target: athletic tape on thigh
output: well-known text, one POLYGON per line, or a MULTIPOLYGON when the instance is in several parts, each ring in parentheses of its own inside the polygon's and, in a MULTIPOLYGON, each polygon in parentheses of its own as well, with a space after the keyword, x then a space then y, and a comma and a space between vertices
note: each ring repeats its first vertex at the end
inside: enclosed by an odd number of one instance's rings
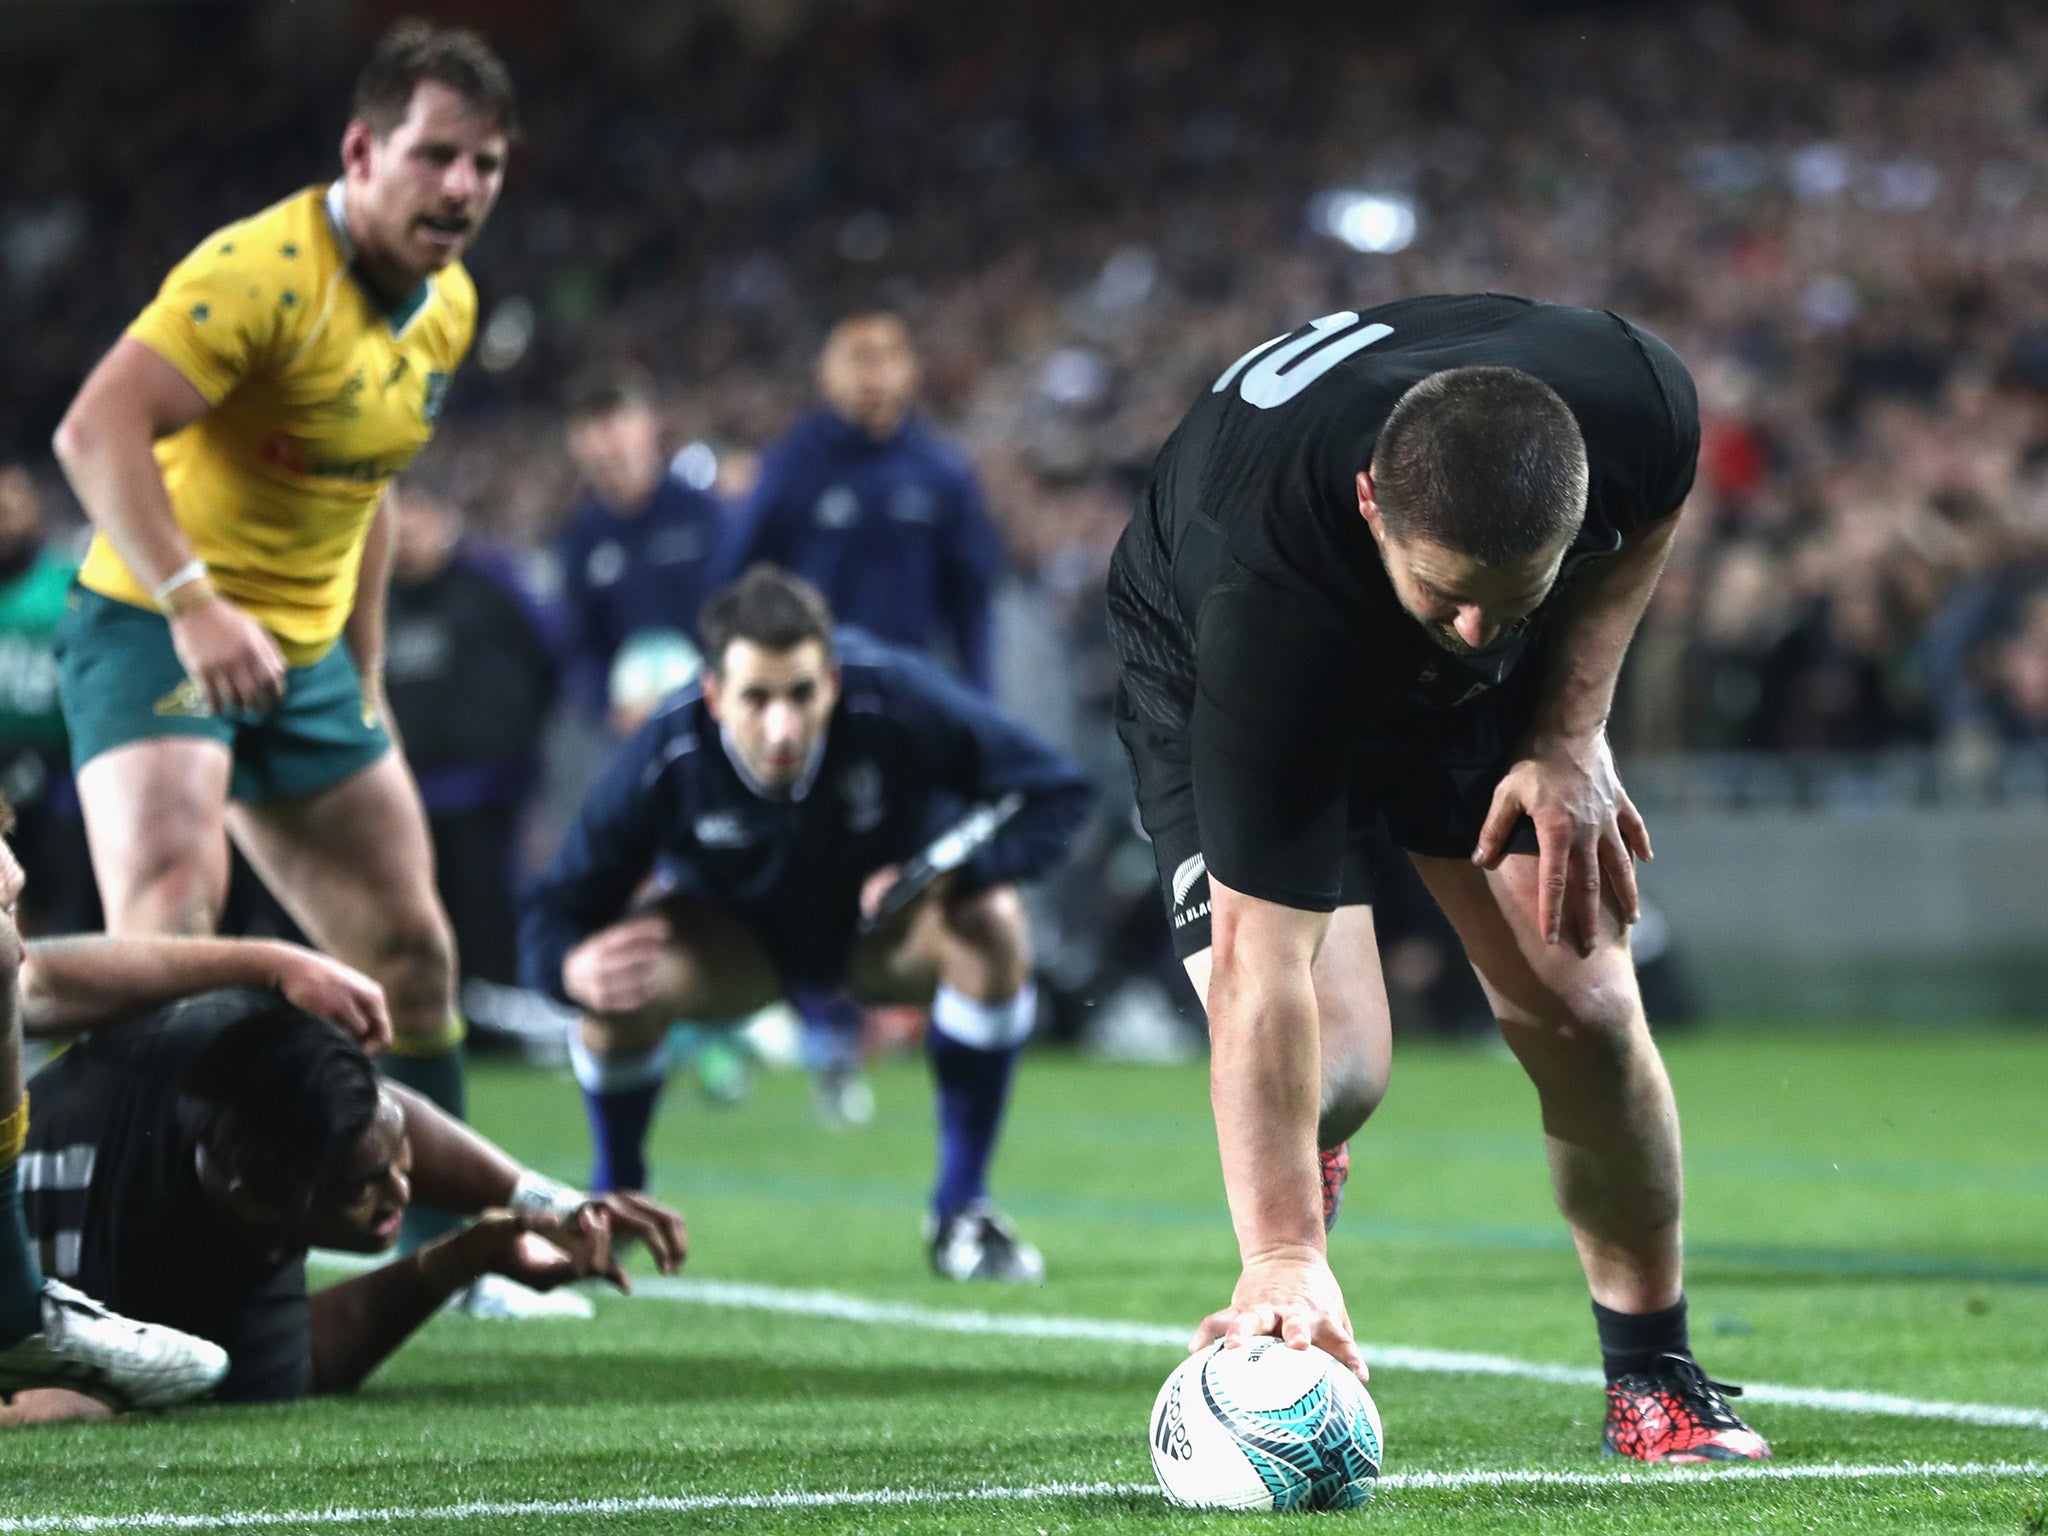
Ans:
POLYGON ((433 1036, 425 1036, 395 1032, 390 1050, 394 1055, 410 1058, 429 1058, 450 1054, 462 1046, 467 1036, 467 1022, 461 1015, 455 1014, 450 1017, 442 1032, 433 1036))

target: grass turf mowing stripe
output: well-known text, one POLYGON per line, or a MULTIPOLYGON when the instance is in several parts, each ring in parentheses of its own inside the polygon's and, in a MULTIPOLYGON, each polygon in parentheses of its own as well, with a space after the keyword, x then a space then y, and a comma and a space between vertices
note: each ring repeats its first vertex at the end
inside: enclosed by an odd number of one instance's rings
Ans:
MULTIPOLYGON (((655 1277, 636 1281, 637 1293, 672 1301, 943 1332, 1184 1348, 1191 1333, 1187 1327, 1055 1316, 935 1309, 824 1290, 805 1290, 738 1282, 655 1277)), ((1984 1427, 2048 1430, 2048 1409, 1922 1400, 1892 1394, 1758 1384, 1744 1387, 1745 1401, 1839 1412, 1944 1420, 1984 1427)), ((1605 1378, 1598 1369, 1524 1361, 1505 1356, 1369 1344, 1361 1345, 1371 1365, 1429 1373, 1504 1376, 1559 1384, 1603 1386, 1605 1378)))
MULTIPOLYGON (((0 1533, 11 1536, 112 1531, 203 1530, 394 1524, 431 1520, 501 1519, 707 1512, 726 1510, 778 1510, 908 1506, 976 1502, 1020 1502, 1089 1497, 1156 1497, 1159 1491, 1151 1484, 1055 1482, 1035 1485, 965 1489, 897 1488, 752 1494, 655 1495, 579 1500, 476 1501, 435 1506, 369 1507, 290 1511, 0 1517, 0 1533)), ((1385 1491, 1456 1491, 1473 1488, 1556 1487, 1672 1487, 1729 1481, 1850 1481, 1907 1478, 2027 1478, 2048 1475, 2048 1462, 1971 1463, 1828 1464, 1622 1471, 1614 1473, 1560 1472, 1531 1469, 1476 1469, 1459 1472, 1422 1472, 1382 1476, 1378 1486, 1385 1491)))
MULTIPOLYGON (((1850 1275, 1907 1280, 2048 1286, 2048 1267, 2026 1262, 1718 1241, 1695 1235, 1685 1245, 1689 1261, 1698 1266, 1721 1264, 1792 1274, 1850 1275)), ((922 1211, 928 1199, 927 1183, 916 1179, 847 1178, 783 1175, 726 1169, 683 1170, 674 1176, 675 1188, 690 1195, 775 1201, 813 1207, 922 1211)), ((1545 1252, 1575 1252, 1569 1232, 1553 1221, 1534 1226, 1439 1221, 1361 1211, 1332 1234, 1332 1242, 1347 1247, 1383 1242, 1545 1252)), ((1131 1200, 1021 1189, 1006 1196, 1005 1209, 1019 1216, 1092 1224, 1228 1231, 1228 1211, 1214 1201, 1131 1200)), ((542 1169, 573 1183, 582 1173, 565 1166, 542 1169)))

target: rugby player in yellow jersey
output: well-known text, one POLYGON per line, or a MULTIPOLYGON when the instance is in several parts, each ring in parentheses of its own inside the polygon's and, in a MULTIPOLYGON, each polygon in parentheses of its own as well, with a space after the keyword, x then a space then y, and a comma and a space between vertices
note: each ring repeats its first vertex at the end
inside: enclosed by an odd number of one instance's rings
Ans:
POLYGON ((458 260, 496 202, 517 121, 505 66, 475 33, 403 21, 381 39, 363 71, 341 147, 343 174, 206 238, 85 381, 55 437, 56 452, 97 531, 58 638, 64 708, 108 931, 126 935, 210 932, 225 900, 228 833, 315 943, 381 982, 396 1036, 388 1072, 459 1116, 463 1095, 452 932, 435 890, 430 841, 414 780, 382 722, 383 621, 390 529, 384 490, 429 440, 450 377, 473 337, 476 291, 458 260))

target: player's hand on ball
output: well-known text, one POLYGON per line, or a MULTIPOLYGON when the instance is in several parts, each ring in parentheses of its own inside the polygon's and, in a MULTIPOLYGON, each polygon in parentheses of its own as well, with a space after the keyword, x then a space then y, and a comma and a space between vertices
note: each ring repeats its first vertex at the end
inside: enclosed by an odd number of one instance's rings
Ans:
POLYGON ((254 618, 223 598, 215 598, 169 618, 176 655, 212 711, 218 714, 237 710, 262 714, 284 697, 287 665, 276 639, 254 618))
POLYGON ((1228 1347, 1241 1347, 1260 1336, 1278 1337, 1292 1348, 1319 1347, 1352 1371, 1362 1383, 1370 1378, 1368 1370, 1355 1341, 1340 1288, 1324 1255, 1304 1248, 1301 1252, 1258 1257, 1246 1264, 1229 1306, 1205 1318, 1189 1343, 1189 1353, 1198 1353, 1221 1337, 1228 1347))
POLYGON ((392 1042, 392 1026, 385 992, 375 980, 334 959, 294 944, 277 943, 275 987, 294 1006, 335 1023, 356 1039, 367 1054, 376 1055, 392 1042))
POLYGON ((675 1274, 687 1257, 688 1241, 684 1220, 679 1213, 639 1193, 627 1191, 615 1191, 592 1197, 586 1208, 601 1209, 608 1217, 614 1241, 635 1237, 644 1244, 662 1274, 675 1274))
POLYGON ((656 997, 657 983, 672 935, 666 917, 652 913, 617 923, 590 936, 570 951, 563 961, 563 986, 570 998, 590 1011, 601 1014, 632 1013, 648 1005, 656 997))
POLYGON ((1472 858, 1486 869, 1498 868, 1508 852, 1508 840, 1517 819, 1526 814, 1534 824, 1539 843, 1537 914, 1539 928, 1548 943, 1571 942, 1583 956, 1591 953, 1597 936, 1603 887, 1625 923, 1634 924, 1641 913, 1633 863, 1653 857, 1646 826, 1621 784, 1604 731, 1589 741, 1546 737, 1532 742, 1526 755, 1511 767, 1498 786, 1472 858))

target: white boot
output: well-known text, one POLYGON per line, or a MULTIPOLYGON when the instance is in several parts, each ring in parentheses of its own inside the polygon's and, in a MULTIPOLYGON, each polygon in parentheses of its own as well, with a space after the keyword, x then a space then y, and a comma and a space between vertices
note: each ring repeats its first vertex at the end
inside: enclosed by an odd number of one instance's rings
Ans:
POLYGON ((451 1307, 473 1317, 492 1320, 556 1319, 588 1319, 594 1316, 595 1307, 587 1297, 567 1288, 540 1292, 501 1275, 491 1273, 482 1276, 454 1298, 451 1307))
POLYGON ((177 1330, 123 1318, 67 1284, 49 1278, 41 1293, 43 1329, 0 1352, 0 1399, 35 1387, 61 1387, 94 1397, 117 1409, 162 1408, 189 1401, 210 1392, 226 1374, 230 1362, 225 1351, 215 1344, 177 1330))

